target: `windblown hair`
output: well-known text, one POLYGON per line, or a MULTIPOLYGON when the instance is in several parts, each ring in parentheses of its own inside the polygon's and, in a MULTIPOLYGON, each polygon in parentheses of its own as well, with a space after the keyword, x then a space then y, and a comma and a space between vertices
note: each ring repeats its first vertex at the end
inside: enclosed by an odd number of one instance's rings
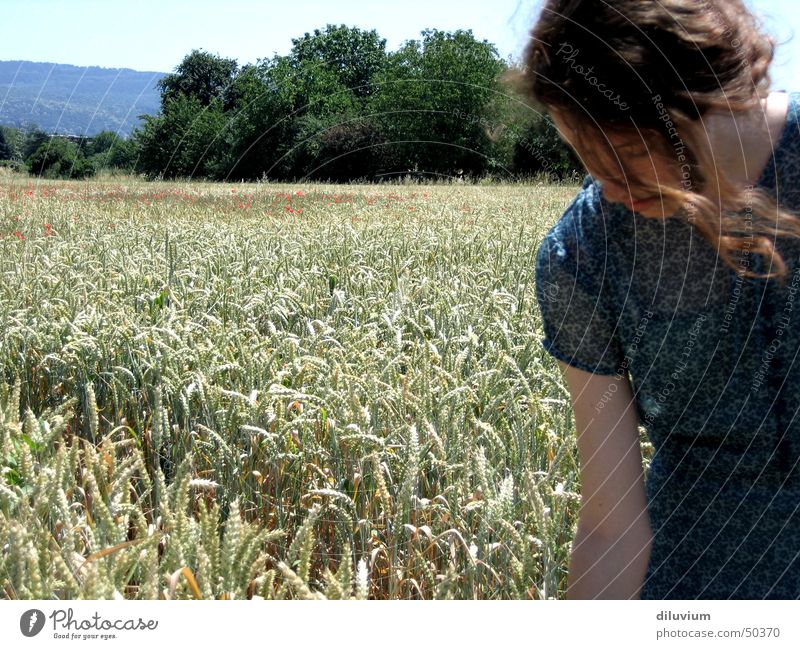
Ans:
POLYGON ((622 176, 630 185, 685 206, 676 216, 687 217, 716 249, 724 262, 745 276, 785 280, 788 269, 772 241, 777 236, 800 236, 800 219, 778 206, 774 198, 760 188, 737 186, 716 167, 702 118, 711 110, 743 114, 760 107, 760 101, 769 94, 769 67, 774 55, 775 41, 761 30, 760 23, 739 0, 547 0, 525 51, 519 81, 525 94, 549 111, 557 111, 574 129, 576 150, 582 155, 590 154, 602 172, 612 178, 622 176), (679 150, 685 171, 681 188, 638 181, 618 156, 593 155, 608 149, 608 136, 612 133, 640 138, 654 156, 667 156, 674 165, 679 150), (751 254, 763 254, 773 271, 761 276, 746 269, 751 254), (742 219, 743 211, 754 218, 742 219))

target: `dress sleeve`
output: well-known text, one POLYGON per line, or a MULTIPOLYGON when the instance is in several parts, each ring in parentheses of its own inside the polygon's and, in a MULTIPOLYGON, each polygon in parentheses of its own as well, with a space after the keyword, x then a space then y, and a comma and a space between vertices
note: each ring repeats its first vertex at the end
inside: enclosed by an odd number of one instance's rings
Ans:
POLYGON ((621 367, 624 356, 616 334, 617 319, 607 289, 607 274, 610 269, 607 257, 605 222, 602 218, 599 193, 588 176, 582 189, 561 218, 546 235, 536 254, 536 292, 543 323, 544 337, 541 342, 546 351, 558 359, 579 369, 597 374, 616 374, 621 367))

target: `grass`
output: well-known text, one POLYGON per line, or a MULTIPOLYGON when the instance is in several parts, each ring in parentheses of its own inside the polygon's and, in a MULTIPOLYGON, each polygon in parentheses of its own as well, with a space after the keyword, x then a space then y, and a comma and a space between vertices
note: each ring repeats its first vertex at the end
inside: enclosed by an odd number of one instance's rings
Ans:
POLYGON ((577 461, 568 399, 554 361, 540 348, 541 326, 535 295, 534 257, 542 236, 574 194, 577 187, 437 185, 433 186, 223 185, 104 179, 88 182, 38 182, 13 176, 0 179, 0 541, 0 583, 6 598, 198 598, 543 599, 564 597, 570 546, 579 503, 577 461))

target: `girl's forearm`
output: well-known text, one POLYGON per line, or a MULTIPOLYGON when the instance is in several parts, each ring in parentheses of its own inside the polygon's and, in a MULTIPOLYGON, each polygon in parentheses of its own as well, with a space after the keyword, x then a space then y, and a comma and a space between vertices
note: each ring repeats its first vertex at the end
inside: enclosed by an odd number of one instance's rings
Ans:
POLYGON ((597 533, 587 532, 580 522, 573 542, 568 578, 567 599, 638 599, 646 576, 652 542, 652 532, 648 521, 632 528, 623 535, 616 538, 609 538, 597 533))

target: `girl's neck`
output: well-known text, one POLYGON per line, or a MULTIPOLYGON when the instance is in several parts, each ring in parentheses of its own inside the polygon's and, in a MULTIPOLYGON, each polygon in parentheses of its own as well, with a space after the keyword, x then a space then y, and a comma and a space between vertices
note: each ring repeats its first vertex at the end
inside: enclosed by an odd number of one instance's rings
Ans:
POLYGON ((757 184, 769 162, 784 129, 788 113, 788 94, 783 92, 772 92, 769 96, 761 101, 761 106, 745 114, 736 115, 726 112, 717 112, 709 114, 703 121, 710 141, 716 166, 727 173, 728 177, 736 184, 744 186, 757 184))

